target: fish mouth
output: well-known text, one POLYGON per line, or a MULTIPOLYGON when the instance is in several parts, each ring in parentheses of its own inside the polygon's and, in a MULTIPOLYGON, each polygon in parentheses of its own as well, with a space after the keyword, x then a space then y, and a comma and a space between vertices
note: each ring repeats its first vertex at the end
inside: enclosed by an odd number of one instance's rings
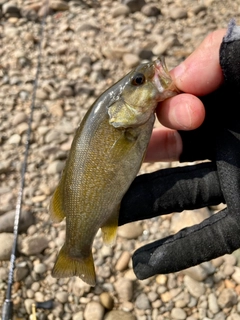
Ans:
POLYGON ((162 100, 166 99, 166 98, 174 96, 180 93, 180 90, 175 86, 167 68, 165 61, 163 57, 159 57, 154 63, 155 72, 153 77, 153 81, 156 87, 161 95, 163 99, 162 100))

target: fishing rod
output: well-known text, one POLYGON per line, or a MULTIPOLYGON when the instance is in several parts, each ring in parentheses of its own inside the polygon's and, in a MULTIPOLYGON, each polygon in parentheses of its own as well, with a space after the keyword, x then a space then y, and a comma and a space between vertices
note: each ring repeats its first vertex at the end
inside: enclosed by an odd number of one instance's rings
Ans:
POLYGON ((21 170, 20 183, 19 191, 17 198, 15 216, 14 221, 13 232, 14 238, 13 243, 10 260, 10 264, 7 287, 6 296, 3 306, 2 311, 2 320, 12 320, 13 316, 12 288, 13 282, 15 265, 17 245, 19 226, 20 219, 21 213, 22 208, 23 194, 25 183, 25 174, 27 170, 27 166, 29 150, 30 146, 30 141, 32 129, 33 113, 35 107, 36 93, 38 86, 38 80, 40 72, 41 64, 42 50, 42 46, 43 36, 46 18, 46 12, 41 23, 40 32, 40 36, 38 54, 36 72, 33 89, 32 99, 29 118, 28 121, 27 140, 26 138, 24 157, 21 170))

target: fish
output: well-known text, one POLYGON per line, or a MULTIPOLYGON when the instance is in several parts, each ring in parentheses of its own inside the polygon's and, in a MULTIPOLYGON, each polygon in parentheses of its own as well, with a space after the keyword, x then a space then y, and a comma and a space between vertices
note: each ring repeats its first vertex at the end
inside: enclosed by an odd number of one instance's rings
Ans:
POLYGON ((93 242, 97 232, 101 228, 103 243, 107 245, 113 245, 116 239, 119 213, 122 198, 138 173, 144 158, 151 135, 155 120, 155 112, 158 102, 162 101, 179 93, 171 78, 166 66, 165 62, 161 57, 154 61, 139 65, 111 87, 106 90, 93 104, 87 112, 76 131, 59 183, 52 196, 49 209, 51 217, 54 222, 59 222, 66 218, 66 233, 65 242, 58 255, 51 275, 56 278, 61 278, 77 276, 92 287, 96 285, 96 275, 92 251, 93 242))

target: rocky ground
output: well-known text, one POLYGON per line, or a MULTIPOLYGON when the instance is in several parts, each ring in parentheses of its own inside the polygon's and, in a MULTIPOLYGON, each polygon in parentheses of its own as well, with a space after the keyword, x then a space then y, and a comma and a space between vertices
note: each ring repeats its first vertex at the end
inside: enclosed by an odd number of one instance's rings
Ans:
MULTIPOLYGON (((131 267, 131 256, 135 249, 144 244, 172 233, 187 225, 195 224, 211 214, 215 208, 206 208, 196 211, 193 216, 189 211, 119 227, 117 243, 113 248, 103 246, 100 234, 96 237, 93 249, 97 275, 97 285, 93 289, 77 278, 56 280, 50 275, 57 253, 64 241, 65 231, 64 223, 54 225, 50 220, 48 210, 49 199, 58 181, 68 153, 75 130, 87 109, 102 92, 141 61, 165 54, 168 66, 172 68, 189 55, 210 31, 219 28, 225 28, 232 16, 240 23, 240 0, 220 0, 144 0, 129 1, 111 0, 74 0, 67 2, 59 0, 40 1, 34 0, 0 0, 0 218, 0 306, 5 297, 10 255, 13 238, 12 232, 16 201, 20 185, 20 174, 24 151, 41 37, 41 21, 46 14, 42 44, 41 65, 33 119, 31 141, 25 184, 18 251, 12 294, 15 319, 34 319, 31 306, 35 302, 53 301, 53 308, 49 310, 37 308, 37 319, 62 320, 112 320, 140 320, 195 319, 240 320, 240 258, 239 251, 175 274, 159 275, 144 281, 137 280, 131 267)), ((162 163, 158 164, 144 164, 141 172, 147 172, 176 164, 162 163)))

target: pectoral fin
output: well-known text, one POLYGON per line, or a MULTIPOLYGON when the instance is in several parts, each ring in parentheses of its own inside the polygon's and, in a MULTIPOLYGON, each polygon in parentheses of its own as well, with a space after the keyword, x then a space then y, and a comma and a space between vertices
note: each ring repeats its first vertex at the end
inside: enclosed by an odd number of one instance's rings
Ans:
POLYGON ((102 233, 103 241, 105 245, 112 246, 115 242, 117 234, 118 223, 120 204, 115 211, 104 225, 104 226, 101 227, 102 233))
POLYGON ((55 191, 50 202, 50 206, 49 209, 51 217, 51 218, 54 222, 58 222, 62 221, 65 217, 65 214, 63 210, 62 200, 63 200, 62 198, 60 186, 58 186, 55 191))

